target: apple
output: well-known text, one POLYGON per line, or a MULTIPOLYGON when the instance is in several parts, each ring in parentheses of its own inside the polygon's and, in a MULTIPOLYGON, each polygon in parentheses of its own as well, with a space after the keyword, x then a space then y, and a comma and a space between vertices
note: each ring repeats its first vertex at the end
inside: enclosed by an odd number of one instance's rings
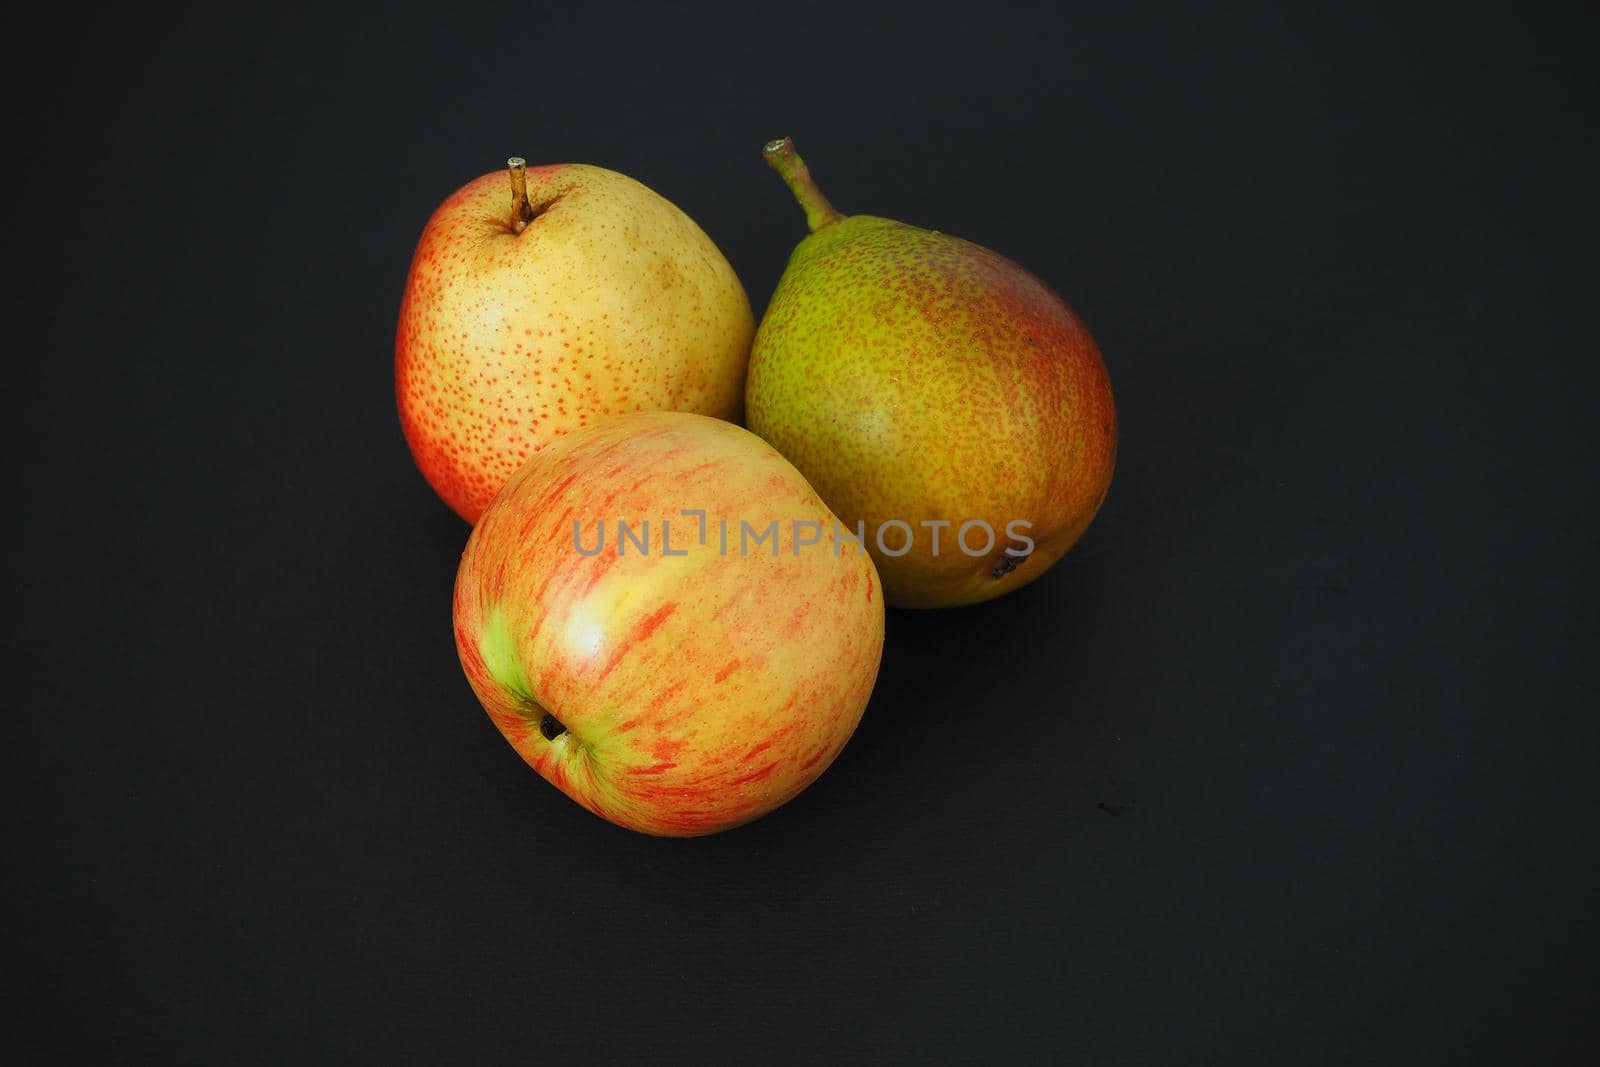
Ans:
POLYGON ((505 172, 487 174, 465 185, 442 203, 425 225, 406 281, 396 336, 396 391, 403 430, 419 468, 439 496, 468 522, 474 522, 492 497, 525 460, 557 437, 604 416, 643 410, 680 410, 739 420, 753 326, 749 299, 729 264, 705 233, 676 206, 632 178, 598 167, 572 163, 528 168, 520 158, 511 159, 509 191, 505 172))
POLYGON ((720 831, 763 815, 797 795, 830 765, 856 728, 878 673, 884 633, 883 590, 871 559, 792 465, 763 440, 735 425, 699 415, 661 412, 620 415, 570 432, 535 454, 484 511, 465 548, 454 591, 454 625, 459 656, 471 686, 494 723, 528 764, 579 804, 620 825, 652 835, 690 836, 720 831))

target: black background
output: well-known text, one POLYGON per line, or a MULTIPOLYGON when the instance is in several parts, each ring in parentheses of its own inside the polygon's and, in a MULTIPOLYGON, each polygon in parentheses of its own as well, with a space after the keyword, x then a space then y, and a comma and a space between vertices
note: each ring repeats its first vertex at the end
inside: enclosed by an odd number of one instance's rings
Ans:
POLYGON ((1590 437, 1593 81, 1575 25, 1538 10, 1420 12, 1318 6, 962 5, 918 9, 510 6, 419 5, 382 14, 122 13, 9 40, 49 72, 16 90, 13 214, 12 453, 22 512, 12 549, 11 788, 11 1041, 35 1058, 278 1061, 997 1059, 1013 1053, 1084 1063, 1527 1062, 1595 1038, 1595 536, 1590 437), (392 405, 392 329, 412 245, 439 199, 508 156, 600 163, 641 178, 702 222, 763 308, 804 220, 758 151, 789 133, 837 205, 943 229, 1004 251, 1065 293, 1100 339, 1118 396, 1123 445, 1109 502, 1081 545, 1045 578, 998 603, 954 612, 891 615, 884 668, 864 724, 833 770, 790 806, 746 828, 700 841, 649 840, 595 820, 526 769, 480 711, 455 661, 448 600, 465 531, 412 469, 392 405))

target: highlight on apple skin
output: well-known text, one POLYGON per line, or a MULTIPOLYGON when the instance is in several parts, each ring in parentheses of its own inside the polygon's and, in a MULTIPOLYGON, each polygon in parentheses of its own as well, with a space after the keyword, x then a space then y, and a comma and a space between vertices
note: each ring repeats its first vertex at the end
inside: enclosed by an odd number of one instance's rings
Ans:
POLYGON ((523 461, 557 437, 608 415, 645 410, 685 410, 733 420, 741 419, 745 370, 754 325, 742 283, 710 238, 677 207, 639 182, 608 169, 578 164, 531 167, 513 157, 507 171, 486 174, 455 192, 436 209, 421 235, 405 286, 395 340, 396 394, 403 430, 418 467, 441 498, 470 524, 523 461))
POLYGON ((878 673, 884 634, 884 597, 874 566, 796 469, 770 446, 737 425, 688 413, 638 413, 606 419, 563 436, 532 457, 485 510, 463 553, 454 595, 455 642, 470 685, 493 721, 523 760, 579 804, 621 826, 655 835, 690 836, 721 831, 761 816, 796 796, 830 765, 856 728, 878 673), (766 533, 776 524, 775 537, 749 545, 744 528, 766 533))

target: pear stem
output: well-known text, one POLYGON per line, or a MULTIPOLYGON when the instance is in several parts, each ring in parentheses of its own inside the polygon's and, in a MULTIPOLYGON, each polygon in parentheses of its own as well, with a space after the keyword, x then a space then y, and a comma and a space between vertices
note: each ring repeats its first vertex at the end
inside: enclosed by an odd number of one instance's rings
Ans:
POLYGON ((511 226, 513 233, 520 233, 536 214, 529 200, 526 179, 526 160, 521 157, 512 157, 507 160, 512 192, 511 226))
POLYGON ((834 208, 816 184, 803 160, 795 150, 792 138, 785 137, 768 143, 763 148, 764 159, 780 176, 789 188, 804 211, 810 231, 814 233, 846 217, 834 208))

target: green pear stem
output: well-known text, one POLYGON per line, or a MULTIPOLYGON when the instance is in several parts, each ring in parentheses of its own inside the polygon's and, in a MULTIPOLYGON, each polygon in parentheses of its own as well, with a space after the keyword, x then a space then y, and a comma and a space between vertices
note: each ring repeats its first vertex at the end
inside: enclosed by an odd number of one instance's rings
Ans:
POLYGON ((816 184, 803 160, 795 150, 792 139, 785 137, 768 142, 763 149, 764 159, 779 175, 787 185, 806 214, 809 230, 814 233, 846 217, 834 208, 816 184))
POLYGON ((507 160, 512 192, 512 203, 511 224, 513 233, 520 233, 534 216, 534 211, 529 201, 526 177, 526 160, 521 157, 512 157, 507 160))

